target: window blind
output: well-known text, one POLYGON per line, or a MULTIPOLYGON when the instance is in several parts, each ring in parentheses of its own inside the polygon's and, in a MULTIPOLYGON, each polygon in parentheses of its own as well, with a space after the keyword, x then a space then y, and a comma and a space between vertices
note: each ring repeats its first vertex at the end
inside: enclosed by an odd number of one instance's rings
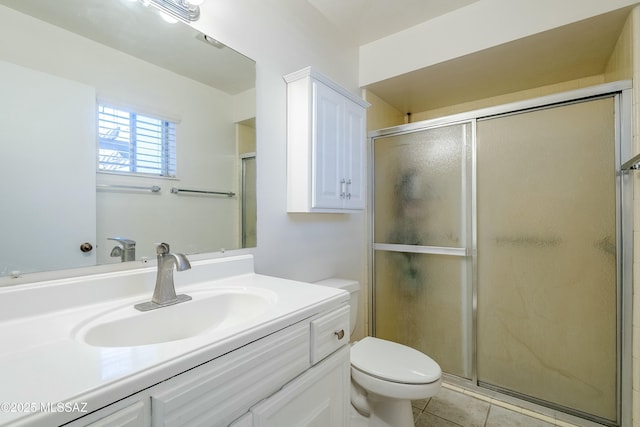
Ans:
POLYGON ((156 175, 171 177, 176 177, 176 123, 144 115, 107 105, 98 104, 98 130, 99 136, 98 169, 102 171, 156 175))

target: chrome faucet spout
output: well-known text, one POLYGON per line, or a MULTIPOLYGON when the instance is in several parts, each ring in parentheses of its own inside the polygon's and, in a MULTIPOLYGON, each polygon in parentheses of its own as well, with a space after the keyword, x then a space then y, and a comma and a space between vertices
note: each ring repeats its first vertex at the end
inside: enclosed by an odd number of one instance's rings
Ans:
POLYGON ((111 237, 107 240, 113 240, 119 243, 119 244, 113 247, 110 256, 113 257, 120 257, 122 262, 133 261, 135 260, 135 253, 136 241, 127 238, 119 237, 111 237))
POLYGON ((191 268, 190 262, 184 254, 171 253, 168 243, 159 243, 156 249, 157 255, 157 275, 155 289, 151 301, 135 305, 135 308, 141 311, 147 311, 186 301, 191 300, 190 296, 182 294, 176 295, 173 277, 173 272, 174 268, 178 271, 183 271, 191 268))
POLYGON ((168 255, 174 258, 175 263, 175 267, 177 271, 183 271, 191 268, 190 262, 184 254, 172 253, 168 254, 168 255))

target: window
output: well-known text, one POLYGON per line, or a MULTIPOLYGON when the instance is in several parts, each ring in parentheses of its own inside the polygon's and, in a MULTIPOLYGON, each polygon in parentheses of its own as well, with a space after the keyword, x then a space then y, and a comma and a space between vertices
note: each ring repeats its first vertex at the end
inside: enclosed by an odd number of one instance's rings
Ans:
POLYGON ((99 138, 98 161, 98 171, 144 174, 171 177, 175 177, 176 155, 176 124, 170 121, 147 116, 106 105, 100 104, 98 108, 98 130, 99 138))

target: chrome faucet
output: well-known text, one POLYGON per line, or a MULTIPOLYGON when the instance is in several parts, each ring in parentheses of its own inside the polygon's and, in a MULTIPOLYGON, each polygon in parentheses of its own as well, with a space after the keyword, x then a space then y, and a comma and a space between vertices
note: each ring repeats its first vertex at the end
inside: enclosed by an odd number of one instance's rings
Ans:
POLYGON ((157 255, 157 278, 152 300, 144 303, 137 304, 133 307, 141 311, 147 311, 187 301, 193 299, 189 296, 184 294, 176 295, 173 277, 173 272, 174 266, 177 271, 182 271, 192 268, 186 256, 182 254, 177 254, 171 253, 168 243, 159 243, 156 249, 157 255))
POLYGON ((118 242, 119 244, 113 247, 110 254, 111 257, 121 257, 121 262, 134 261, 135 259, 135 248, 136 242, 133 240, 121 237, 112 237, 107 240, 113 240, 118 242))

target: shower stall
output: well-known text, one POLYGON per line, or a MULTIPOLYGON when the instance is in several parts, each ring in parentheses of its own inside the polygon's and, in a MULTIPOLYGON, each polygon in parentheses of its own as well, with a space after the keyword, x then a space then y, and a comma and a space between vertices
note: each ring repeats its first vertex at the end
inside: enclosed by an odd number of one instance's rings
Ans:
POLYGON ((630 96, 627 83, 620 82, 498 107, 371 132, 372 228, 372 278, 371 325, 373 335, 418 348, 438 362, 451 381, 497 392, 592 421, 614 426, 630 423, 632 221, 631 217, 631 178, 619 168, 630 155, 630 96))

